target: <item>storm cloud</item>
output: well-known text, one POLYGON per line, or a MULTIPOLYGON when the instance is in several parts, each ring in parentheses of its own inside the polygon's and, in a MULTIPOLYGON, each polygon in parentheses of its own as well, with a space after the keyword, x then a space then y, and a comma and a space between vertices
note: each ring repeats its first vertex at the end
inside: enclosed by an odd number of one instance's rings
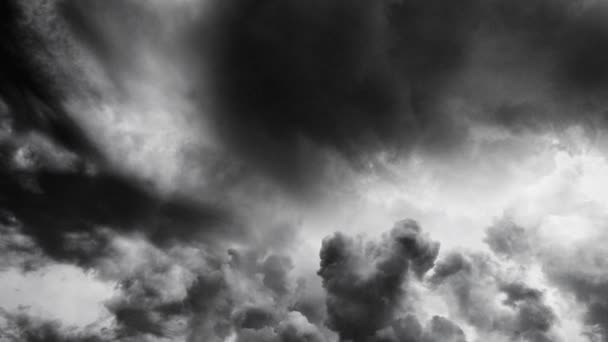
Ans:
POLYGON ((414 152, 445 155, 468 147, 476 125, 487 125, 517 133, 565 129, 569 124, 581 124, 592 132, 604 124, 602 88, 606 78, 601 61, 607 34, 602 19, 606 11, 604 4, 584 1, 488 1, 464 0, 447 4, 439 1, 267 1, 238 0, 226 2, 186 2, 174 10, 155 3, 147 6, 139 1, 92 1, 89 6, 73 1, 60 1, 57 12, 74 38, 89 51, 115 86, 129 96, 131 82, 146 81, 145 73, 156 64, 173 63, 183 83, 184 101, 190 101, 223 147, 251 169, 298 195, 326 178, 336 157, 360 172, 375 164, 380 153, 399 160, 414 152))
POLYGON ((580 123, 592 130, 598 124, 603 125, 601 88, 606 78, 600 61, 606 42, 605 25, 601 24, 605 9, 602 4, 579 1, 482 1, 468 0, 453 2, 407 0, 403 1, 308 1, 269 2, 234 1, 218 6, 205 28, 203 37, 212 36, 201 49, 210 69, 204 76, 210 79, 217 131, 232 149, 278 180, 293 186, 308 184, 323 173, 323 151, 340 155, 361 171, 380 151, 394 158, 406 157, 412 151, 444 153, 467 146, 474 123, 481 123, 515 132, 540 131, 580 123), (521 83, 538 84, 536 89, 521 88, 521 83), (456 110, 455 103, 465 106, 456 110), (496 83, 492 75, 502 79, 496 83))
POLYGON ((345 342, 608 341, 608 312, 605 241, 606 214, 606 88, 608 84, 608 6, 601 1, 581 0, 307 0, 149 0, 29 1, 5 0, 0 9, 0 339, 32 341, 345 342), (42 281, 39 287, 30 286, 36 276, 42 281))
POLYGON ((327 301, 328 325, 339 333, 342 340, 364 341, 391 322, 405 299, 404 283, 410 276, 421 277, 432 267, 440 246, 421 234, 420 228, 415 221, 406 220, 397 223, 387 236, 378 244, 366 244, 338 233, 324 242, 321 251, 321 266, 319 274, 323 280, 323 284, 328 293, 327 301), (370 318, 369 312, 376 313, 370 318))

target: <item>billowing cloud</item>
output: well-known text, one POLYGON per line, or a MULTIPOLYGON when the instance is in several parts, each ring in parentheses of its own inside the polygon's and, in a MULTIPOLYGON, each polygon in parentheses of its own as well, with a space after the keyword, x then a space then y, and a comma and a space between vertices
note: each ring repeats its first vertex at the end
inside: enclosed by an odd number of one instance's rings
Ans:
POLYGON ((319 273, 327 292, 328 326, 338 332, 341 338, 346 340, 361 341, 373 336, 375 332, 390 324, 399 310, 405 305, 406 295, 403 287, 410 276, 422 277, 433 265, 440 246, 422 234, 416 222, 407 220, 397 223, 387 236, 378 244, 371 243, 367 244, 339 233, 325 240, 321 252, 321 266, 319 273))
MULTIPOLYGON (((606 328, 603 312, 605 302, 600 294, 604 285, 601 267, 604 254, 603 248, 597 248, 596 244, 605 239, 605 234, 600 227, 581 227, 587 235, 574 237, 568 242, 563 240, 564 234, 551 229, 556 227, 552 220, 563 220, 564 229, 574 229, 575 226, 567 226, 569 213, 561 217, 558 213, 549 220, 538 222, 534 225, 523 227, 513 222, 512 218, 503 218, 488 228, 486 242, 499 258, 493 265, 494 272, 481 272, 486 275, 493 274, 491 284, 506 296, 502 303, 519 312, 513 322, 513 328, 531 341, 563 340, 549 333, 564 323, 560 319, 573 319, 562 312, 558 313, 548 303, 546 293, 549 291, 564 301, 563 305, 570 310, 576 310, 581 325, 579 339, 587 341, 603 341, 606 337, 606 328), (538 267, 539 276, 547 291, 540 291, 519 281, 505 282, 509 277, 499 265, 506 260, 507 265, 511 262, 527 264, 524 268, 538 267)), ((438 263, 436 276, 442 279, 447 279, 461 273, 474 274, 477 267, 462 255, 452 255, 444 264, 438 263)), ((475 286, 471 285, 459 286, 459 298, 471 298, 471 290, 475 286)), ((550 191, 565 191, 558 186, 546 188, 550 191)), ((571 207, 561 206, 558 211, 569 211, 571 207)), ((590 214, 586 213, 590 216, 605 214, 601 213, 590 214)), ((581 225, 585 222, 572 220, 581 225)), ((593 211, 597 209, 592 206, 588 210, 593 211)), ((485 307, 486 317, 489 310, 485 307)), ((465 303, 464 307, 472 307, 465 303)), ((489 293, 484 290, 480 293, 489 293)), ((555 299, 550 300, 556 304, 555 299)))
POLYGON ((477 254, 470 255, 459 253, 452 253, 438 263, 430 282, 441 291, 447 291, 448 297, 458 312, 468 323, 475 327, 479 335, 489 339, 513 341, 517 340, 532 341, 554 341, 559 339, 551 333, 552 326, 556 323, 556 316, 552 308, 546 304, 542 291, 530 287, 516 278, 506 269, 502 269, 501 264, 494 261, 489 255, 477 254), (498 300, 502 295, 506 297, 503 301, 498 300))

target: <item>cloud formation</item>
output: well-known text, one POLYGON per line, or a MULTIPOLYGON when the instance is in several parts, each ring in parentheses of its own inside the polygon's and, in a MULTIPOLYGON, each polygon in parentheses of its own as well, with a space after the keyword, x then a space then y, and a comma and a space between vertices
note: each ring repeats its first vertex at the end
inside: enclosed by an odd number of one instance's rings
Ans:
POLYGON ((210 35, 209 44, 200 44, 202 53, 210 63, 206 80, 210 79, 216 114, 214 127, 232 149, 277 179, 293 186, 311 183, 311 177, 321 173, 317 148, 340 155, 359 168, 373 161, 378 151, 399 159, 413 150, 448 154, 468 145, 473 127, 484 124, 514 132, 545 131, 577 123, 592 130, 603 123, 601 92, 606 76, 599 62, 606 44, 604 4, 581 1, 460 1, 453 3, 408 0, 404 1, 351 1, 275 2, 235 1, 218 6, 204 22, 203 41, 210 35))
POLYGON ((210 1, 186 1, 173 6, 134 1, 95 1, 87 5, 74 1, 60 1, 55 11, 72 39, 93 58, 108 79, 129 98, 135 83, 155 82, 166 92, 180 91, 179 101, 190 102, 224 150, 255 172, 297 195, 326 179, 337 157, 360 173, 376 163, 379 153, 399 160, 417 152, 446 156, 469 147, 473 129, 482 124, 516 133, 562 130, 573 124, 580 124, 593 133, 604 124, 602 90, 606 77, 600 62, 607 36, 602 20, 607 10, 600 2, 578 1, 488 1, 466 0, 448 4, 438 1, 297 1, 260 3, 248 0, 226 2, 210 1), (170 74, 159 73, 157 66, 173 64, 170 74), (177 78, 166 86, 166 78, 177 78))
POLYGON ((432 267, 440 246, 422 235, 419 227, 415 221, 406 220, 397 223, 380 244, 366 244, 338 233, 324 242, 321 251, 321 266, 319 274, 323 280, 323 285, 328 293, 327 300, 328 326, 338 332, 342 340, 363 341, 390 323, 403 303, 406 295, 402 287, 409 277, 410 267, 412 275, 421 277, 432 267), (369 312, 375 312, 371 317, 369 312))
MULTIPOLYGON (((564 155, 587 155, 589 146, 606 146, 605 88, 608 84, 608 7, 600 1, 578 0, 380 0, 226 0, 183 0, 169 3, 157 0, 25 1, 7 0, 0 4, 0 269, 0 277, 47 269, 48 264, 81 266, 90 281, 111 283, 114 293, 98 307, 102 317, 90 327, 69 327, 63 321, 39 317, 27 306, 10 313, 1 302, 0 331, 11 341, 212 341, 322 342, 605 341, 608 337, 605 263, 606 221, 601 176, 606 172, 604 155, 590 161, 592 169, 576 165, 542 184, 556 191, 505 210, 504 216, 486 230, 485 239, 456 250, 439 250, 439 242, 470 241, 478 236, 456 236, 478 223, 470 212, 458 217, 461 207, 474 212, 501 205, 469 204, 470 193, 496 185, 502 175, 531 179, 541 174, 518 167, 522 154, 537 156, 539 140, 557 156, 548 168, 557 168, 564 155), (412 215, 431 222, 432 239, 414 219, 401 220, 379 237, 383 225, 372 221, 389 211, 383 222, 412 215), (377 178, 389 185, 389 191, 367 192, 377 178), (590 143, 581 147, 569 140, 578 134, 590 143), (380 208, 373 218, 355 214, 380 208), (407 185, 420 182, 419 194, 407 185), (365 208, 372 196, 378 207, 365 208), (594 181, 578 179, 591 172, 594 181), (437 201, 429 193, 451 200, 437 201)), ((532 157, 532 167, 547 166, 532 157)), ((481 213, 484 219, 498 213, 481 213)))
POLYGON ((460 316, 477 329, 478 333, 489 339, 505 339, 509 341, 521 340, 526 341, 553 341, 558 340, 551 332, 551 328, 556 322, 556 316, 552 308, 545 303, 544 297, 541 291, 531 287, 509 274, 508 270, 504 269, 488 255, 480 254, 469 255, 456 252, 448 255, 444 260, 438 262, 435 272, 430 280, 432 284, 447 292, 460 316), (502 295, 506 296, 502 302, 496 300, 502 295))

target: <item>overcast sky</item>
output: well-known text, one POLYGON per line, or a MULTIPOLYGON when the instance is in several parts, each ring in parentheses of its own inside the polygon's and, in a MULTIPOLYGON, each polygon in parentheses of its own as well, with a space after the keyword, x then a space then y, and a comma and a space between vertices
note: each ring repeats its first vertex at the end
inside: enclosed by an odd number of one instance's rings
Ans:
POLYGON ((608 342, 608 2, 593 0, 3 0, 0 5, 0 341, 359 342, 608 342))

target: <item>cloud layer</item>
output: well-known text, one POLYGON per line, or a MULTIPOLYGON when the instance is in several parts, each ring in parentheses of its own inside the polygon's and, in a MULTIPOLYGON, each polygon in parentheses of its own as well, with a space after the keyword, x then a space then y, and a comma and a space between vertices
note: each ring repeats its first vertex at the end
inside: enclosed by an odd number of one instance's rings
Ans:
POLYGON ((161 0, 5 1, 0 6, 0 283, 15 296, 0 296, 0 340, 14 341, 165 341, 322 342, 607 341, 606 212, 606 87, 608 83, 608 8, 602 1, 522 0, 380 0, 266 0, 182 0, 169 3, 161 0), (63 281, 80 289, 83 297, 50 295, 63 281), (26 284, 40 280, 41 292, 26 284))

